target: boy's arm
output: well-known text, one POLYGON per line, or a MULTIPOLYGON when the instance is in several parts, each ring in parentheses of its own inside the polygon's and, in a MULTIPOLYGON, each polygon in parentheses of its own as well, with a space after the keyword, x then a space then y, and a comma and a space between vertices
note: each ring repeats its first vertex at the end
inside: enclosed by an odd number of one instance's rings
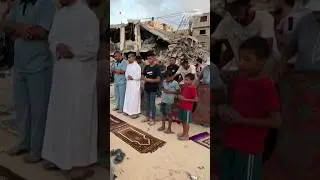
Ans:
POLYGON ((191 92, 192 93, 192 97, 195 97, 191 99, 184 98, 183 101, 190 102, 198 102, 198 99, 197 92, 196 88, 193 88, 191 92))
POLYGON ((275 128, 279 128, 281 124, 282 120, 281 118, 280 111, 276 111, 271 113, 269 118, 243 118, 239 121, 237 123, 237 121, 234 123, 244 124, 244 125, 260 127, 275 128))
POLYGON ((277 93, 276 89, 272 81, 265 81, 263 85, 263 92, 261 93, 263 98, 263 102, 261 103, 263 110, 269 114, 269 116, 265 118, 247 118, 243 117, 237 112, 233 109, 232 108, 228 108, 228 112, 230 116, 231 120, 231 123, 242 124, 251 126, 262 127, 275 128, 279 128, 281 124, 282 121, 280 113, 280 104, 277 93))

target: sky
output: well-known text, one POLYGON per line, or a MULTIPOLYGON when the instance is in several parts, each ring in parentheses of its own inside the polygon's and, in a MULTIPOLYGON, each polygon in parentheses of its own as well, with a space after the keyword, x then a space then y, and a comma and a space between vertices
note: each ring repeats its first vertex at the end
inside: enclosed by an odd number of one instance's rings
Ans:
POLYGON ((164 23, 168 23, 176 27, 178 26, 183 16, 181 12, 190 11, 194 11, 199 13, 202 12, 210 12, 210 0, 110 0, 110 23, 115 24, 126 23, 128 19, 142 19, 154 17, 158 20, 164 23), (156 18, 160 16, 162 18, 156 18))

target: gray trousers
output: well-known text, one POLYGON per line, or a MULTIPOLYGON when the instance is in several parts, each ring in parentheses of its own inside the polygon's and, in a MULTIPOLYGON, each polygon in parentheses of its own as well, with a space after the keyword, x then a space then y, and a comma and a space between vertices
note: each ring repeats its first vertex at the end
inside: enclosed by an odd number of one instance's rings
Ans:
POLYGON ((40 156, 42 148, 47 115, 47 112, 52 80, 52 68, 48 68, 36 73, 32 73, 14 72, 14 96, 16 112, 17 115, 16 120, 17 127, 19 138, 19 145, 24 148, 35 154, 40 156))

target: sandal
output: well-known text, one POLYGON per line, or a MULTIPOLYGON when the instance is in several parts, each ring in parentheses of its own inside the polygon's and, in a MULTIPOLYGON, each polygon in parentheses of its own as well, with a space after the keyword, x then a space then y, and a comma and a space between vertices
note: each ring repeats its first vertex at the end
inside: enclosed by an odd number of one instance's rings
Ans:
POLYGON ((124 154, 121 150, 116 156, 114 160, 113 161, 114 164, 119 164, 124 160, 125 154, 125 152, 124 154))

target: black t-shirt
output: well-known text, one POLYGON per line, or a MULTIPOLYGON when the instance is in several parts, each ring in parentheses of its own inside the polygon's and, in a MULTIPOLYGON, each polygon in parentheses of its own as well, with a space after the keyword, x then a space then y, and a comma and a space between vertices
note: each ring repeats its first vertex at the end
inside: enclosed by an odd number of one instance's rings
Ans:
MULTIPOLYGON (((157 77, 161 77, 161 73, 160 68, 158 65, 152 66, 148 65, 144 68, 143 73, 143 74, 146 78, 151 79, 156 79, 157 77)), ((159 87, 159 83, 151 83, 145 82, 144 87, 145 91, 150 92, 157 92, 159 87)))
MULTIPOLYGON (((173 73, 174 74, 176 74, 177 70, 178 72, 179 66, 175 64, 171 64, 167 67, 167 71, 169 71, 173 73)), ((179 76, 178 76, 174 79, 177 81, 179 81, 179 76)))

